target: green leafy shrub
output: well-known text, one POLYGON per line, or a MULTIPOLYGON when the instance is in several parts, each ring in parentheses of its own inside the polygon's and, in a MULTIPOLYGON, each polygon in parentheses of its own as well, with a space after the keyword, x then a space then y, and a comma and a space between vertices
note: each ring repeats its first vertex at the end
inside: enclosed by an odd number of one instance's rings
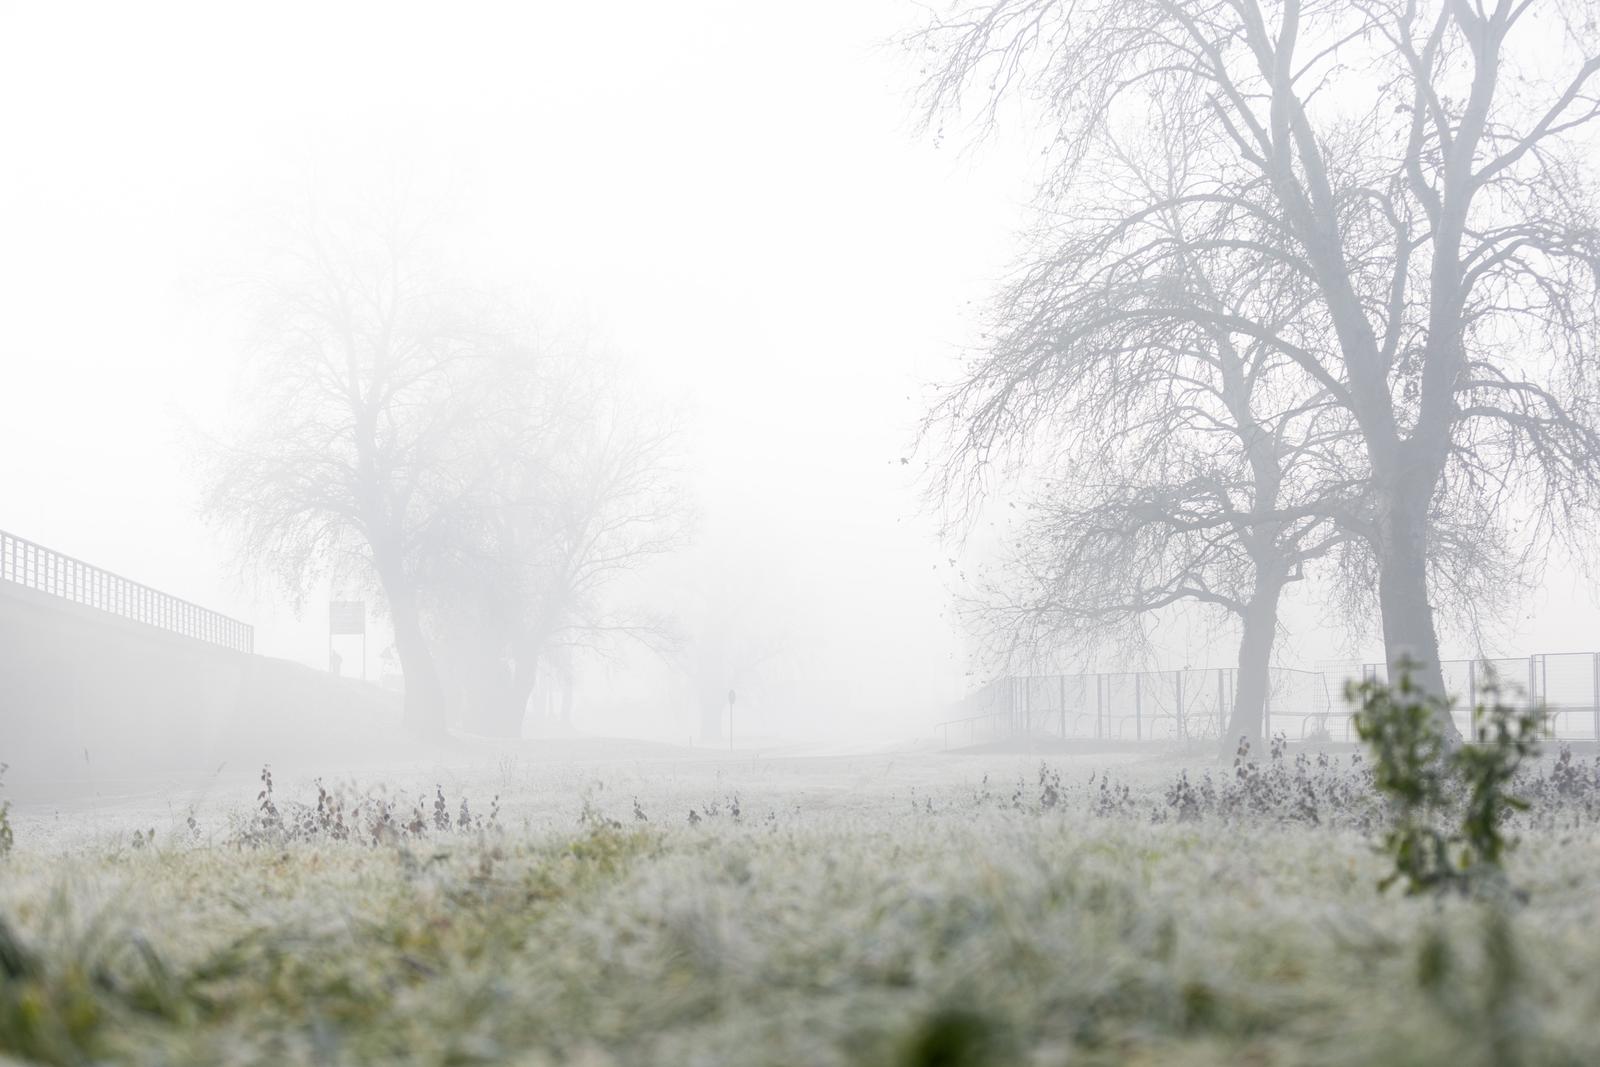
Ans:
POLYGON ((1357 735, 1371 750, 1373 784, 1391 803, 1391 822, 1384 838, 1384 850, 1394 859, 1394 871, 1379 883, 1381 889, 1403 880, 1408 894, 1454 890, 1462 892, 1504 886, 1503 857, 1510 844, 1502 829, 1507 815, 1528 805, 1508 791, 1523 761, 1536 755, 1544 711, 1539 707, 1518 708, 1505 702, 1497 679, 1490 673, 1481 688, 1483 698, 1472 713, 1477 729, 1476 743, 1452 746, 1437 725, 1454 701, 1422 691, 1414 682, 1410 665, 1402 665, 1397 683, 1390 685, 1371 679, 1347 686, 1347 699, 1359 706, 1354 719, 1357 735))
POLYGON ((1462 862, 1483 865, 1497 874, 1509 844, 1502 830, 1506 812, 1527 810, 1528 802, 1508 791, 1522 763, 1537 754, 1544 715, 1542 706, 1518 709, 1498 701, 1498 689, 1491 678, 1490 694, 1497 699, 1476 709, 1477 744, 1460 747, 1452 755, 1452 763, 1466 791, 1466 803, 1461 825, 1462 862))
MULTIPOLYGON (((14 846, 14 835, 9 818, 11 806, 9 799, 0 799, 0 858, 10 853, 14 846)), ((0 763, 0 784, 3 784, 4 775, 10 766, 4 763, 0 763)))

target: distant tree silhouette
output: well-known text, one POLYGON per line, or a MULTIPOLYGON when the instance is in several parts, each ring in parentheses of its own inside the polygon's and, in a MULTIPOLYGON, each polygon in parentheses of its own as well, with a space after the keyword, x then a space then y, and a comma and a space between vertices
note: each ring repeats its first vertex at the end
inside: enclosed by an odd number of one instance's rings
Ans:
POLYGON ((373 587, 393 621, 396 653, 405 679, 407 724, 422 733, 442 730, 452 709, 475 728, 515 732, 542 649, 609 623, 598 595, 607 578, 632 561, 667 546, 682 527, 669 522, 682 510, 664 503, 670 435, 624 404, 615 378, 596 371, 597 361, 579 346, 539 344, 523 314, 446 276, 420 230, 398 212, 332 220, 311 215, 292 227, 255 282, 256 340, 245 360, 243 416, 234 434, 215 444, 207 473, 206 508, 237 533, 245 561, 269 569, 301 598, 324 577, 373 587), (451 659, 448 694, 440 654, 451 659))
POLYGON ((456 513, 459 520, 446 539, 449 550, 434 588, 433 605, 448 646, 464 722, 477 731, 496 735, 515 734, 541 673, 571 691, 573 654, 583 649, 607 653, 621 640, 637 640, 665 652, 677 637, 672 621, 618 607, 605 593, 620 576, 684 542, 691 516, 677 471, 676 425, 629 397, 611 362, 582 351, 544 356, 523 382, 526 418, 491 484, 486 506, 456 513))

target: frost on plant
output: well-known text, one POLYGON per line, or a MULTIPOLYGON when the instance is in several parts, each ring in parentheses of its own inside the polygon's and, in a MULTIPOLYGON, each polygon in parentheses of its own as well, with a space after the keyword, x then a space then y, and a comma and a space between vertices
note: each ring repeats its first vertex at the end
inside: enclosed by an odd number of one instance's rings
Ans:
POLYGON ((1519 708, 1504 701, 1499 681, 1490 672, 1480 689, 1484 699, 1472 710, 1477 731, 1472 744, 1452 746, 1438 726, 1454 703, 1415 686, 1409 665, 1403 665, 1393 686, 1371 679, 1347 686, 1347 698, 1359 707, 1354 719, 1357 734, 1372 752, 1374 785, 1390 803, 1390 822, 1382 844, 1395 866, 1379 885, 1382 889, 1403 880, 1408 894, 1455 889, 1462 892, 1504 884, 1503 857, 1509 845, 1502 826, 1510 813, 1527 809, 1527 803, 1508 792, 1523 762, 1536 754, 1543 713, 1536 707, 1519 708))
MULTIPOLYGON (((14 846, 14 835, 10 820, 11 805, 9 799, 0 799, 0 856, 8 855, 14 846)), ((9 767, 6 763, 0 763, 0 784, 3 784, 5 774, 9 767)))

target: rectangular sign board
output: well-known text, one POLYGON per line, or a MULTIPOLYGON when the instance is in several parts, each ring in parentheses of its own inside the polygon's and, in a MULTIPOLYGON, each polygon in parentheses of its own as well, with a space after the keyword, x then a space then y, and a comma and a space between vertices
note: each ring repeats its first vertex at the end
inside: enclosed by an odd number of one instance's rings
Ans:
POLYGON ((365 633, 366 616, 364 601, 332 601, 330 605, 330 634, 335 635, 361 635, 365 633))

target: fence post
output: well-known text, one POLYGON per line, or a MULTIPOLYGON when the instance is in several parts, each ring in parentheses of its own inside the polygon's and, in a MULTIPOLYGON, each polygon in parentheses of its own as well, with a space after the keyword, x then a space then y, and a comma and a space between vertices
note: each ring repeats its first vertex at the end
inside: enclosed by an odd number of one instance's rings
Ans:
POLYGON ((1175 709, 1177 734, 1180 740, 1187 741, 1186 724, 1183 703, 1183 673, 1181 669, 1175 672, 1175 709))
POLYGON ((1592 658, 1592 676, 1591 705, 1595 740, 1600 743, 1600 653, 1593 653, 1592 658))
MULTIPOLYGON (((1549 653, 1539 653, 1539 690, 1543 695, 1547 702, 1550 698, 1550 658, 1549 653)), ((1545 737, 1555 737, 1555 714, 1547 704, 1543 714, 1544 726, 1547 732, 1545 737)))
POLYGON ((1217 705, 1218 735, 1219 739, 1224 739, 1226 732, 1225 710, 1226 704, 1226 668, 1217 668, 1217 705))
POLYGON ((1103 739, 1103 717, 1104 717, 1102 692, 1103 684, 1103 674, 1096 673, 1096 713, 1095 736, 1097 740, 1103 739))
POLYGON ((1142 671, 1135 673, 1135 709, 1136 741, 1142 740, 1142 671))
POLYGON ((1263 700, 1263 740, 1270 744, 1272 736, 1271 729, 1272 697, 1272 676, 1269 668, 1263 700))
POLYGON ((1600 654, 1591 654, 1591 698, 1590 705, 1593 729, 1596 739, 1600 741, 1600 654))
POLYGON ((1478 701, 1476 689, 1478 669, 1476 659, 1468 658, 1468 682, 1469 698, 1468 702, 1469 714, 1469 727, 1472 736, 1469 740, 1476 739, 1478 727, 1478 701))

